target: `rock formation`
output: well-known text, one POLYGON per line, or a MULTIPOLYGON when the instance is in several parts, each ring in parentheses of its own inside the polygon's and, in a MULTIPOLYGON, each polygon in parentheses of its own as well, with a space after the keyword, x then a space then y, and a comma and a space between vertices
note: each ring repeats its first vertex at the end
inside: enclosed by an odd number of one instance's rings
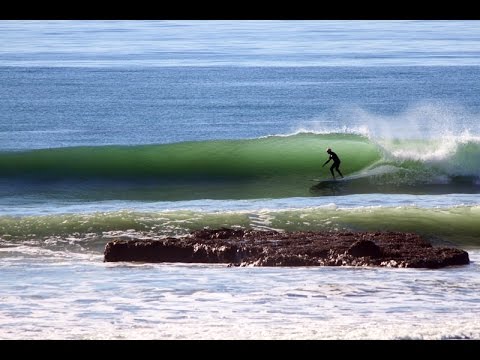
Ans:
POLYGON ((416 234, 393 232, 283 232, 223 229, 214 230, 207 229, 196 231, 185 237, 179 238, 168 238, 161 240, 117 240, 107 243, 104 254, 105 262, 125 261, 146 262, 220 263, 239 266, 253 265, 258 266, 381 266, 392 267, 437 268, 454 265, 462 265, 470 263, 468 253, 457 248, 435 247, 416 234))

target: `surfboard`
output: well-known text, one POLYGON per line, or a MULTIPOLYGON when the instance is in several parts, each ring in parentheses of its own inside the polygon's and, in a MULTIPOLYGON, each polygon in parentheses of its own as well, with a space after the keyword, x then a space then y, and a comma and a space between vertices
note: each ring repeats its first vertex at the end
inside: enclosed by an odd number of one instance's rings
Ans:
POLYGON ((332 195, 339 194, 347 186, 349 182, 342 179, 336 179, 330 178, 332 179, 314 179, 315 183, 310 187, 310 191, 314 194, 318 196, 319 195, 332 195))
POLYGON ((332 183, 347 180, 349 180, 344 177, 345 178, 329 179, 311 179, 311 181, 325 183, 332 183))
POLYGON ((346 181, 363 178, 370 176, 368 173, 362 173, 360 174, 356 174, 344 176, 343 178, 337 177, 336 178, 336 179, 331 178, 317 179, 319 178, 313 179, 311 179, 311 181, 322 182, 333 182, 346 181))

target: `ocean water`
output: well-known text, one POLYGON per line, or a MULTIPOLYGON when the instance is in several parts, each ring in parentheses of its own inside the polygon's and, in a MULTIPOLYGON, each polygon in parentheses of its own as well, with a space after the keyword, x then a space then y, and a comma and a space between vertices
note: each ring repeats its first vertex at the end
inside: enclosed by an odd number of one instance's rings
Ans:
POLYGON ((0 339, 480 339, 480 80, 480 21, 0 21, 0 339), (205 227, 226 227, 288 231, 301 230, 400 231, 417 232, 437 245, 460 247, 470 252, 470 265, 436 270, 341 267, 337 268, 230 268, 225 265, 103 263, 103 249, 110 239, 159 239, 166 236, 181 236, 205 227), (332 184, 325 149, 330 146, 340 157, 345 180, 332 184))

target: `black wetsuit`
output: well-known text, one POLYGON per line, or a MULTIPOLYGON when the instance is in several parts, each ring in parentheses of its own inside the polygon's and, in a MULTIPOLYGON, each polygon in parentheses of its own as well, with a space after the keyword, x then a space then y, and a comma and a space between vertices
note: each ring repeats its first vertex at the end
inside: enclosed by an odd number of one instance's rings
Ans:
POLYGON ((334 171, 333 173, 334 168, 340 175, 343 179, 343 176, 339 169, 340 164, 341 162, 339 158, 335 152, 331 151, 330 150, 330 154, 329 158, 324 165, 328 163, 329 161, 333 160, 333 163, 330 169, 331 172, 333 177, 335 178, 334 171))

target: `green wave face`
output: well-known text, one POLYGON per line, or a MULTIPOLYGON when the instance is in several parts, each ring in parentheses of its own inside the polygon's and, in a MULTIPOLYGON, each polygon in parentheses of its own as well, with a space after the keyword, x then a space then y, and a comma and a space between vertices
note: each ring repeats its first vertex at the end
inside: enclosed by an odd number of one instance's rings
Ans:
POLYGON ((303 134, 293 136, 280 137, 274 136, 260 139, 194 142, 187 142, 171 144, 127 147, 116 146, 63 148, 14 153, 4 153, 0 155, 0 164, 3 176, 31 176, 41 178, 84 177, 125 178, 179 178, 184 177, 199 178, 206 177, 210 178, 241 177, 250 178, 301 175, 305 176, 318 174, 322 163, 327 159, 326 148, 330 146, 345 158, 355 160, 345 162, 343 166, 346 173, 357 171, 378 159, 379 153, 368 140, 359 136, 339 135, 321 135, 303 134))
MULTIPOLYGON (((275 136, 256 139, 174 143, 170 144, 127 147, 115 146, 66 148, 0 154, 1 177, 4 183, 14 181, 27 187, 37 185, 32 191, 39 192, 39 186, 51 183, 73 184, 74 191, 85 190, 80 196, 94 199, 128 199, 179 200, 205 198, 213 199, 300 196, 310 196, 309 188, 312 184, 311 179, 323 176, 330 177, 328 168, 321 165, 329 158, 325 148, 332 147, 345 160, 341 170, 346 174, 353 173, 372 164, 380 158, 379 150, 364 137, 353 135, 325 135, 301 134, 292 136, 275 136)), ((67 197, 73 192, 67 191, 67 197)))
POLYGON ((165 236, 180 236, 204 227, 217 228, 221 227, 286 231, 326 231, 330 230, 353 231, 397 231, 418 233, 434 241, 449 242, 463 246, 480 247, 478 235, 480 231, 480 206, 462 206, 443 208, 421 208, 412 206, 398 207, 365 207, 350 209, 338 209, 334 206, 313 208, 284 210, 265 210, 250 212, 237 211, 227 212, 205 212, 184 210, 156 212, 145 212, 123 211, 102 213, 15 217, 5 216, 0 217, 0 246, 17 242, 26 242, 30 245, 35 244, 48 247, 91 248, 102 252, 106 242, 114 238, 131 237, 147 237, 153 239, 165 236))
POLYGON ((479 193, 480 157, 480 142, 475 140, 454 142, 405 140, 401 141, 372 141, 363 136, 354 134, 316 134, 302 133, 288 136, 273 136, 255 139, 194 142, 141 146, 115 146, 62 148, 0 154, 0 185, 23 191, 41 192, 43 187, 53 184, 48 190, 51 194, 67 189, 60 196, 67 197, 71 194, 88 199, 182 200, 208 198, 213 199, 340 195, 359 193, 422 193, 427 194, 455 192, 479 193), (332 148, 341 158, 341 171, 348 178, 340 183, 322 183, 331 178, 329 165, 321 167, 328 158, 326 147, 332 148))

